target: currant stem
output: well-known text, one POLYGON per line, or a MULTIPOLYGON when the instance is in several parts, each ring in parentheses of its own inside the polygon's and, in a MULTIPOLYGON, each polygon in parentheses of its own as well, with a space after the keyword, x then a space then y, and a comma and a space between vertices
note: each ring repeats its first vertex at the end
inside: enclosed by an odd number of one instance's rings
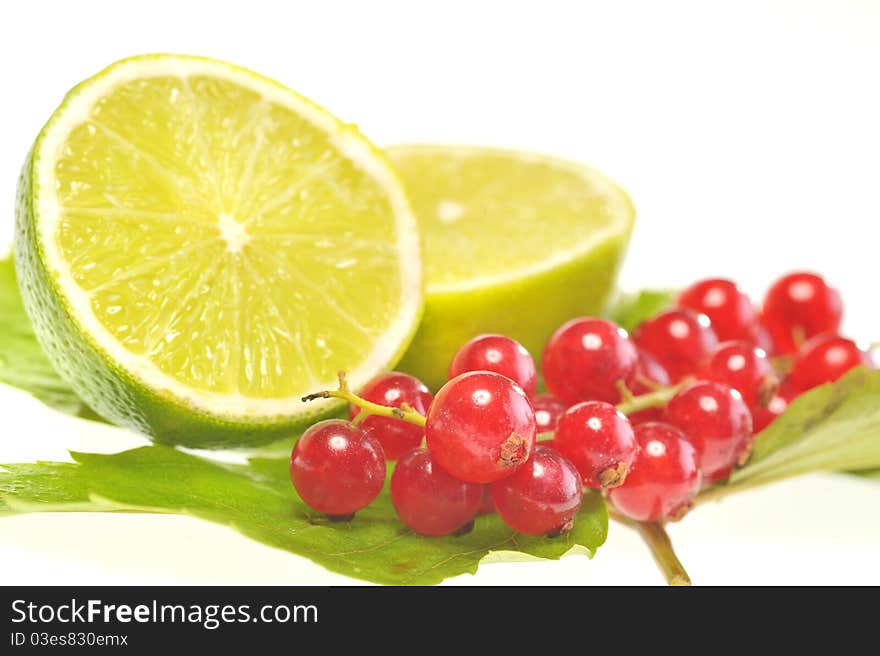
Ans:
POLYGON ((672 544, 663 524, 658 522, 639 522, 629 519, 613 509, 609 508, 610 513, 612 518, 638 532, 649 548, 655 561, 663 574, 669 586, 692 586, 690 578, 675 552, 672 544))
POLYGON ((646 394, 634 396, 626 390, 627 394, 622 394, 623 401, 617 405, 617 409, 627 416, 646 409, 666 406, 672 398, 687 385, 691 382, 691 379, 686 379, 681 382, 672 386, 662 387, 646 394))
POLYGON ((389 407, 367 401, 353 393, 348 387, 345 372, 339 372, 339 388, 335 390, 327 390, 318 392, 302 397, 302 402, 308 402, 318 399, 336 398, 343 399, 362 410, 355 418, 354 423, 358 424, 371 415, 375 415, 398 419, 423 427, 426 423, 426 418, 408 406, 404 408, 389 407))

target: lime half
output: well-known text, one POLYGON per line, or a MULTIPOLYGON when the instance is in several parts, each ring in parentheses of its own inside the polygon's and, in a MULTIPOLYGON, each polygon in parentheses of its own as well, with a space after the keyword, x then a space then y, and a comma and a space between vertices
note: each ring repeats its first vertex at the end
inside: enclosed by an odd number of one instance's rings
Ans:
POLYGON ((434 145, 394 146, 386 151, 403 178, 420 223, 424 242, 427 291, 425 315, 416 337, 400 366, 436 388, 442 383, 451 358, 461 343, 482 332, 500 332, 520 340, 536 358, 555 328, 572 317, 600 312, 608 299, 634 223, 635 211, 627 195, 611 180, 587 166, 538 154, 478 147, 434 145))
POLYGON ((355 389, 399 359, 415 331, 422 309, 422 281, 417 226, 400 183, 384 156, 353 128, 279 83, 226 63, 186 56, 156 55, 122 60, 72 90, 38 137, 21 177, 17 210, 16 263, 25 301, 41 342, 56 367, 88 404, 108 419, 140 429, 165 442, 204 447, 264 443, 333 409, 331 401, 306 406, 300 396, 335 385, 337 371, 346 370, 355 389))

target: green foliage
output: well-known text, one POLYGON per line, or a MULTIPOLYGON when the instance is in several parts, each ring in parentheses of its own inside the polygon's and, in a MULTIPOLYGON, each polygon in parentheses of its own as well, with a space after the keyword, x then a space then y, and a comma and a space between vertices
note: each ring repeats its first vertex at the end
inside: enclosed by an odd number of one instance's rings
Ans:
POLYGON ((163 446, 150 446, 112 455, 74 453, 75 463, 42 463, 4 466, 6 473, 0 472, 0 514, 15 512, 65 511, 140 512, 183 514, 226 525, 257 541, 304 556, 334 572, 383 584, 434 584, 454 575, 475 572, 482 558, 493 552, 498 560, 532 557, 556 559, 572 550, 590 554, 605 541, 608 519, 604 502, 598 494, 588 492, 572 532, 556 538, 522 536, 511 531, 496 514, 478 517, 473 531, 460 537, 428 538, 413 534, 396 517, 386 489, 374 503, 347 523, 334 523, 309 509, 294 493, 289 479, 287 458, 255 459, 244 465, 222 464, 163 446))

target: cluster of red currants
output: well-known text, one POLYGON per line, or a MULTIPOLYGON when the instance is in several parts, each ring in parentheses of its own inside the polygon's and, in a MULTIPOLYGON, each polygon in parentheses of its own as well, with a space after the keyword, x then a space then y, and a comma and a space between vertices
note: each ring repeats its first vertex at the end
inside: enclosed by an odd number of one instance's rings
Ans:
POLYGON ((701 486, 720 482, 747 459, 754 434, 770 424, 796 395, 839 377, 858 364, 873 366, 869 354, 838 334, 842 311, 839 293, 814 274, 794 272, 772 285, 760 313, 732 281, 717 278, 698 282, 680 294, 675 307, 641 323, 632 336, 611 321, 582 317, 565 323, 549 339, 542 356, 542 376, 549 394, 537 394, 537 372, 533 358, 516 340, 500 335, 481 335, 463 346, 450 364, 449 380, 434 396, 418 379, 396 371, 380 376, 367 385, 350 409, 350 421, 328 420, 313 425, 298 440, 291 457, 291 479, 301 497, 310 507, 335 519, 348 519, 378 496, 386 479, 386 459, 397 461, 391 477, 391 500, 400 519, 415 532, 435 536, 467 532, 477 514, 494 511, 516 531, 532 535, 557 535, 571 529, 586 487, 605 492, 619 513, 641 522, 679 518, 692 504, 701 486), (390 416, 375 415, 368 406, 399 409, 390 416))

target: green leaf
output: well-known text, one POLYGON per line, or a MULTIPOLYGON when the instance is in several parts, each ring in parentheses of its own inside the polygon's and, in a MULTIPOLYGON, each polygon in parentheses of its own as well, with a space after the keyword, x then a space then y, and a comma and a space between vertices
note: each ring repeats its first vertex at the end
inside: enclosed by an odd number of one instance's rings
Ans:
POLYGON ((674 290, 644 290, 639 292, 620 295, 611 306, 606 314, 608 318, 628 331, 633 331, 639 324, 672 306, 676 295, 674 290))
POLYGON ((86 412, 85 406, 64 381, 59 377, 39 346, 21 300, 11 259, 0 260, 0 381, 28 392, 49 406, 66 413, 76 415, 86 412))
POLYGON ((722 496, 738 490, 757 486, 798 475, 820 471, 862 471, 880 469, 880 371, 872 371, 860 366, 835 383, 823 385, 797 398, 782 415, 756 438, 751 458, 746 466, 734 472, 729 482, 708 491, 706 497, 722 496))
POLYGON ((532 557, 556 559, 572 550, 590 554, 606 540, 607 512, 601 496, 588 492, 572 532, 559 538, 529 537, 513 533, 496 514, 478 517, 473 531, 461 537, 427 538, 413 534, 395 516, 387 489, 350 523, 332 523, 307 508, 290 485, 287 458, 254 459, 246 465, 222 464, 162 446, 150 446, 112 455, 73 453, 76 463, 38 463, 34 465, 4 465, 6 473, 0 472, 0 513, 51 511, 114 511, 170 513, 188 515, 229 526, 257 541, 304 556, 340 574, 384 584, 434 584, 454 575, 475 572, 481 560, 492 552, 493 560, 532 557))

